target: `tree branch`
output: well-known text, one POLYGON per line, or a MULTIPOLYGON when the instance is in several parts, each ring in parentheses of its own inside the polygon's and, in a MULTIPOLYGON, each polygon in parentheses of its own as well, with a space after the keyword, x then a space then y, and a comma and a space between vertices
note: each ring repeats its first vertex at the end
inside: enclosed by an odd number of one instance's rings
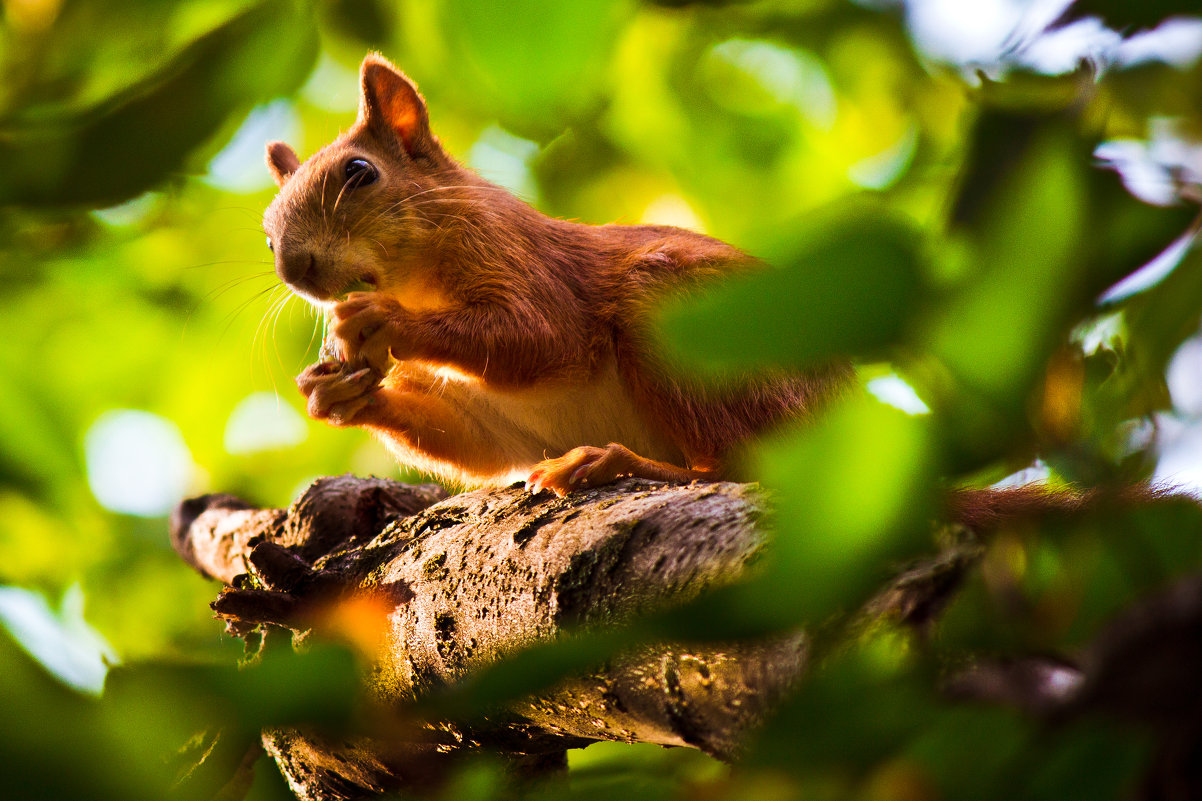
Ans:
MULTIPOLYGON (((677 604, 744 575, 762 547, 763 500, 755 486, 725 483, 672 486, 631 479, 557 499, 512 488, 447 496, 441 488, 343 476, 318 480, 289 510, 255 509, 231 496, 208 496, 183 503, 172 520, 172 540, 185 561, 227 585, 212 606, 238 635, 262 626, 303 636, 312 630, 349 641, 368 657, 374 713, 361 734, 349 739, 302 728, 265 730, 261 741, 301 799, 345 799, 436 787, 462 756, 484 750, 505 760, 517 781, 564 770, 566 749, 606 740, 695 747, 724 759, 736 754, 744 737, 795 686, 807 663, 807 645, 802 633, 724 646, 643 645, 485 715, 422 718, 414 708, 489 666, 512 664, 516 652, 584 629, 602 633, 641 613, 677 604)), ((1202 617, 1202 578, 1188 578, 1128 609, 1072 660, 1042 657, 973 662, 943 683, 945 697, 1013 706, 1052 725, 1097 713, 1157 730, 1160 745, 1142 791, 1150 798, 1182 781, 1202 791, 1202 774, 1184 768, 1202 748, 1193 685, 1202 660, 1196 637, 1202 617)), ((864 606, 863 621, 890 619, 927 631, 985 550, 977 531, 901 573, 864 606)), ((1112 499, 1099 494, 1058 499, 1029 489, 969 498, 995 526, 1050 515, 1106 513, 1112 499)), ((1191 504, 1187 499, 1143 491, 1120 502, 1154 505, 1191 504)))
MULTIPOLYGON (((669 486, 631 479, 560 499, 515 488, 467 493, 447 499, 439 488, 342 477, 319 480, 288 510, 256 510, 229 496, 207 496, 184 503, 172 521, 172 539, 181 555, 199 571, 230 585, 212 605, 238 634, 264 623, 300 631, 315 627, 347 635, 346 607, 353 603, 380 614, 367 647, 373 653, 372 694, 382 709, 400 710, 533 643, 553 641, 567 630, 604 626, 690 597, 740 576, 761 547, 762 501, 754 486, 733 484, 669 486)), ((335 743, 317 733, 293 730, 265 732, 264 743, 302 798, 353 797, 435 782, 457 754, 483 748, 507 757, 520 774, 561 764, 563 750, 603 739, 694 747, 730 758, 744 733, 787 691, 801 673, 806 649, 800 634, 762 642, 703 648, 645 647, 479 721, 432 723, 394 736, 335 743)))

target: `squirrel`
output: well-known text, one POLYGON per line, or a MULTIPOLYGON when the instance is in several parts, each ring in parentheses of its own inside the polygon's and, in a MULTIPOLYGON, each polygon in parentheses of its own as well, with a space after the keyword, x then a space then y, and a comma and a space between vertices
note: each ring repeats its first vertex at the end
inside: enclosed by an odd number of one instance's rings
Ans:
MULTIPOLYGON (((757 435, 785 422, 803 420, 852 385, 853 369, 844 361, 805 371, 756 374, 712 390, 667 369, 649 332, 649 316, 664 294, 756 268, 761 263, 727 243, 689 230, 659 225, 589 225, 551 218, 454 161, 431 131, 426 104, 413 82, 378 54, 369 54, 361 64, 359 112, 354 126, 303 163, 288 144, 269 142, 266 161, 280 191, 265 213, 264 224, 278 275, 294 292, 332 313, 334 352, 296 379, 312 418, 367 429, 380 436, 402 463, 466 487, 525 482, 528 489, 563 494, 628 475, 664 481, 718 480, 736 477, 738 449, 757 435), (365 283, 370 292, 347 292, 365 283)), ((991 529, 1008 520, 1079 512, 1106 497, 1097 491, 1054 490, 1030 485, 1011 489, 954 489, 945 496, 947 518, 975 530, 991 529)), ((1167 496, 1160 490, 1132 486, 1117 493, 1121 503, 1141 503, 1167 496)))
POLYGON ((269 142, 266 161, 279 189, 263 219, 277 274, 295 293, 333 313, 337 357, 310 366, 297 379, 311 417, 337 425, 363 427, 381 437, 401 462, 463 486, 502 485, 524 480, 528 489, 558 493, 604 484, 625 475, 668 481, 730 478, 738 446, 769 427, 806 416, 850 382, 851 367, 840 363, 804 372, 757 375, 712 391, 671 372, 656 354, 647 319, 662 294, 756 267, 758 261, 722 241, 689 230, 659 225, 590 225, 551 218, 454 161, 431 131, 426 103, 413 82, 378 54, 369 54, 361 64, 358 117, 352 127, 303 163, 288 144, 269 142), (347 292, 366 284, 372 291, 347 292))

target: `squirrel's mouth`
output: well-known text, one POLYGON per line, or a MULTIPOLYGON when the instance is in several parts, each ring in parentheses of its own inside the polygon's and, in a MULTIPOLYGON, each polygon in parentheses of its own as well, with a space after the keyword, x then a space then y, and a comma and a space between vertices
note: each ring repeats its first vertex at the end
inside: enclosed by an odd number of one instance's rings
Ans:
POLYGON ((372 292, 378 290, 378 282, 372 274, 366 274, 365 275, 352 281, 332 296, 332 300, 339 301, 345 300, 349 294, 356 292, 372 292))
POLYGON ((330 288, 308 285, 299 285, 295 283, 289 283, 290 288, 296 293, 318 306, 327 306, 346 300, 349 294, 356 292, 370 292, 377 291, 379 286, 378 280, 373 273, 365 272, 364 274, 341 285, 330 288))

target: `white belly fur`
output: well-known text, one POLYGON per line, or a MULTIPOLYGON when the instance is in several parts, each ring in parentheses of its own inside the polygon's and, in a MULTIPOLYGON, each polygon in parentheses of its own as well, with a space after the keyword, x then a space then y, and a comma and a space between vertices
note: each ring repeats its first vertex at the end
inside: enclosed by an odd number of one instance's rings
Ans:
POLYGON ((612 360, 590 377, 582 381, 542 384, 534 388, 498 389, 451 368, 436 368, 410 363, 396 365, 390 377, 442 399, 461 416, 470 437, 482 449, 499 455, 508 468, 486 477, 468 478, 460 466, 445 464, 413 448, 394 442, 389 443, 402 462, 451 480, 469 484, 482 483, 502 485, 525 479, 533 466, 544 459, 555 458, 576 447, 585 445, 602 446, 616 441, 641 456, 682 466, 684 454, 669 440, 646 426, 612 360))

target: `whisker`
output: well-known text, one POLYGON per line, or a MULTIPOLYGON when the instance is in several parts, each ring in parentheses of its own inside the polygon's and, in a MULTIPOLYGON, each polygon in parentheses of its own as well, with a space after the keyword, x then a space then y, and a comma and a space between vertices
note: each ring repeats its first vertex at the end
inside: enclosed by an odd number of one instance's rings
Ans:
POLYGON ((386 259, 390 258, 388 250, 380 241, 374 238, 370 237, 365 237, 372 242, 383 252, 386 259))
MULTIPOLYGON (((511 195, 512 193, 502 187, 487 185, 462 184, 433 187, 415 192, 375 212, 369 216, 355 221, 354 227, 371 223, 401 206, 418 197, 437 192, 466 189, 471 190, 500 192, 511 195)), ((459 197, 442 199, 427 198, 424 202, 436 200, 451 203, 461 202, 470 204, 474 202, 472 198, 459 197)))
MULTIPOLYGON (((309 307, 309 312, 314 314, 314 325, 308 342, 306 345, 304 352, 306 356, 312 350, 315 338, 317 337, 318 333, 317 317, 314 309, 311 304, 304 304, 309 307)), ((324 312, 323 314, 323 329, 324 327, 324 312)), ((320 352, 318 358, 320 361, 320 352)), ((324 337, 322 341, 324 342, 324 337)))
POLYGON ((252 216, 257 221, 261 221, 262 217, 262 211, 242 206, 222 206, 214 209, 214 211, 222 213, 224 212, 235 211, 244 213, 252 216))
POLYGON ((282 287, 278 286, 273 288, 269 297, 268 303, 256 327, 251 343, 251 349, 253 353, 260 344, 260 336, 263 332, 267 321, 273 309, 280 299, 278 294, 282 287))
POLYGON ((217 340, 220 342, 225 338, 237 317, 259 299, 275 290, 276 286, 268 286, 256 292, 241 302, 232 310, 225 315, 225 323, 217 340))
POLYGON ((340 188, 335 200, 332 211, 332 215, 336 215, 340 201, 347 188, 347 184, 342 184, 344 185, 340 188))
POLYGON ((252 260, 248 259, 237 259, 233 260, 220 260, 190 265, 182 268, 186 270, 191 270, 216 266, 239 265, 254 265, 273 264, 273 260, 265 259, 252 260))
POLYGON ((325 196, 329 173, 327 172, 323 175, 322 184, 322 189, 319 198, 319 208, 320 208, 323 225, 328 225, 325 207, 325 196))
MULTIPOLYGON (((278 362, 283 366, 278 350, 278 341, 275 336, 274 326, 282 309, 293 295, 286 291, 281 296, 273 298, 261 319, 256 331, 251 350, 252 354, 261 347, 262 358, 265 372, 272 384, 273 391, 278 391, 268 352, 268 334, 275 348, 278 362)), ((281 285, 280 289, 287 289, 281 285)))
POLYGON ((486 191, 498 191, 507 194, 513 194, 508 190, 499 186, 483 184, 478 185, 474 184, 467 184, 463 185, 449 185, 432 187, 410 195, 399 202, 404 202, 419 196, 438 191, 445 191, 461 189, 466 189, 486 191))
POLYGON ((210 302, 236 287, 255 280, 265 279, 275 279, 274 273, 265 271, 253 274, 235 277, 220 284, 205 294, 201 299, 202 302, 210 302))
MULTIPOLYGON (((283 360, 279 347, 278 325, 281 316, 290 303, 296 296, 291 293, 287 293, 276 307, 271 328, 271 337, 274 348, 276 358, 276 362, 285 373, 288 369, 283 360)), ((274 387, 274 376, 273 378, 273 389, 274 387)))

